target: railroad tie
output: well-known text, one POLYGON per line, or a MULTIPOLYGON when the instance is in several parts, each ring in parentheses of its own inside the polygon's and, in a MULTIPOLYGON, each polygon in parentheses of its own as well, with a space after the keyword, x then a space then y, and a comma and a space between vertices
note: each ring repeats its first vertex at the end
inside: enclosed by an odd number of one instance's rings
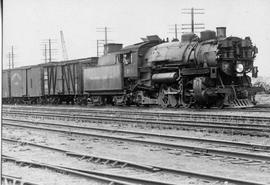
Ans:
POLYGON ((111 182, 107 185, 114 185, 116 183, 113 182, 111 182))
POLYGON ((112 163, 113 168, 118 162, 119 161, 116 161, 112 163))
POLYGON ((102 159, 98 158, 93 162, 97 163, 101 161, 100 160, 102 159))
POLYGON ((79 160, 82 160, 86 158, 86 156, 82 156, 79 160))
POLYGON ((129 164, 125 163, 122 165, 121 164, 121 168, 123 168, 127 166, 129 164))
POLYGON ((94 157, 89 157, 87 160, 87 162, 91 162, 93 158, 94 157))
POLYGON ((106 165, 111 161, 108 159, 104 162, 102 163, 105 165, 106 165))

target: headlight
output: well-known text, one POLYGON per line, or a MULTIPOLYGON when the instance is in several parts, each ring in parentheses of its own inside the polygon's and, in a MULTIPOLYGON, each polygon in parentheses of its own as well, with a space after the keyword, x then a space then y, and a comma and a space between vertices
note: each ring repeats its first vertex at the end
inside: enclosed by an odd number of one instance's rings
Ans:
POLYGON ((244 68, 243 64, 237 64, 236 67, 236 71, 239 73, 243 72, 244 68))

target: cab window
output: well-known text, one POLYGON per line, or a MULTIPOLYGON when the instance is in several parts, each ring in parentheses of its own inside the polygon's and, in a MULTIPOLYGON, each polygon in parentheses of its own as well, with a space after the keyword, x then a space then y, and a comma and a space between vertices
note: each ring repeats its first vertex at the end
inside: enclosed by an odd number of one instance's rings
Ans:
POLYGON ((128 53, 120 54, 118 58, 118 61, 126 65, 133 63, 132 62, 131 52, 128 53))

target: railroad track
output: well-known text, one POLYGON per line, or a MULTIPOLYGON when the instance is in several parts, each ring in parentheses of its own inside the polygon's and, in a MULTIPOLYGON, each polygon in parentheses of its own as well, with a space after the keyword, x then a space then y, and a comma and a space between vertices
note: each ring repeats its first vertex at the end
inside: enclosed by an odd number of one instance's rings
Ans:
POLYGON ((109 166, 122 168, 126 167, 130 167, 147 170, 147 171, 151 171, 155 172, 156 171, 160 171, 160 168, 155 167, 150 165, 141 164, 141 163, 124 160, 113 158, 104 157, 95 155, 91 155, 84 153, 84 154, 67 150, 60 148, 53 147, 45 145, 38 144, 30 142, 12 139, 6 138, 2 138, 2 140, 3 142, 19 144, 19 145, 23 146, 28 145, 26 146, 31 146, 40 148, 45 149, 56 151, 63 153, 67 156, 79 158, 77 159, 82 160, 87 160, 87 162, 92 162, 96 164, 98 163, 100 164, 104 164, 109 166))
POLYGON ((22 166, 29 166, 33 167, 44 168, 59 172, 60 171, 69 174, 86 178, 103 182, 110 184, 117 185, 136 185, 140 184, 153 185, 172 185, 174 184, 158 181, 150 180, 142 178, 135 177, 124 175, 120 175, 113 173, 104 172, 96 170, 86 170, 75 168, 69 166, 59 165, 50 164, 32 160, 27 160, 11 156, 3 155, 2 154, 2 158, 4 162, 11 161, 22 166))
MULTIPOLYGON (((157 118, 161 117, 172 118, 182 118, 180 117, 187 118, 189 117, 193 119, 195 118, 211 120, 213 117, 213 120, 227 121, 229 122, 233 121, 258 122, 264 122, 270 120, 270 116, 255 116, 245 115, 241 116, 237 115, 229 115, 216 113, 213 111, 207 110, 209 111, 196 111, 192 110, 188 111, 187 110, 179 111, 173 111, 145 109, 129 108, 122 109, 118 107, 106 108, 87 107, 87 108, 76 107, 50 106, 42 106, 44 107, 38 106, 5 106, 4 104, 3 108, 7 110, 25 110, 34 111, 38 110, 47 111, 51 111, 52 109, 55 111, 73 113, 77 113, 100 114, 98 113, 107 114, 113 114, 117 113, 121 114, 145 116, 153 116, 157 118)), ((235 111, 235 109, 232 110, 235 111)))
POLYGON ((120 116, 126 115, 128 116, 151 117, 156 119, 179 120, 183 119, 188 120, 199 120, 212 121, 229 122, 229 123, 233 122, 256 123, 256 124, 260 123, 264 123, 269 124, 270 120, 270 116, 266 117, 250 116, 245 116, 217 114, 213 114, 213 112, 200 113, 199 111, 183 112, 179 112, 175 111, 171 112, 165 112, 144 110, 132 109, 125 110, 117 108, 115 109, 93 108, 81 108, 59 107, 43 107, 33 106, 35 107, 21 106, 18 107, 14 106, 5 106, 2 108, 9 111, 13 110, 24 111, 28 110, 29 111, 35 112, 39 110, 43 112, 48 111, 46 112, 51 112, 52 109, 63 114, 64 112, 68 113, 79 114, 83 113, 87 114, 96 115, 108 115, 117 114, 120 116))
POLYGON ((141 131, 135 131, 119 129, 107 128, 89 126, 71 125, 64 124, 58 123, 51 123, 39 121, 21 120, 6 118, 1 119, 5 121, 17 122, 28 123, 35 125, 45 125, 55 127, 60 126, 72 129, 81 129, 85 130, 105 132, 112 133, 126 134, 145 137, 145 136, 156 137, 165 139, 170 140, 174 139, 182 141, 190 141, 199 143, 203 143, 216 144, 220 146, 222 145, 233 146, 239 148, 244 148, 242 149, 253 151, 270 152, 270 145, 261 145, 248 143, 238 142, 229 141, 223 140, 211 139, 207 139, 195 137, 187 137, 175 135, 170 135, 166 134, 156 133, 141 131))
MULTIPOLYGON (((232 162, 253 165, 251 164, 260 165, 270 165, 270 155, 260 155, 256 153, 252 153, 251 150, 254 150, 255 145, 249 145, 244 143, 222 142, 224 144, 237 145, 243 147, 244 144, 246 148, 249 147, 249 152, 242 152, 226 150, 222 150, 213 148, 202 147, 194 146, 195 145, 178 144, 175 140, 174 142, 162 141, 157 140, 152 138, 144 139, 132 138, 139 135, 145 137, 153 136, 157 137, 161 137, 169 139, 184 139, 176 136, 171 136, 161 135, 161 136, 148 133, 139 132, 135 132, 120 130, 116 133, 111 129, 103 129, 87 127, 80 127, 72 125, 57 124, 44 122, 35 122, 29 121, 13 120, 3 119, 3 126, 10 126, 31 129, 48 131, 53 132, 81 135, 95 137, 106 139, 129 142, 138 143, 170 148, 175 148, 183 150, 187 152, 195 153, 197 155, 201 155, 212 158, 219 158, 226 159, 232 162), (123 136, 119 136, 119 132, 127 134, 123 136), (7 122, 8 121, 15 121, 15 123, 7 122), (103 132, 97 133, 96 131, 98 130, 103 132)), ((268 153, 269 153, 269 146, 256 145, 258 147, 268 153)), ((207 140, 207 142, 214 142, 214 140, 207 140)), ((202 140, 197 139, 197 141, 204 141, 202 140)), ((217 140, 215 143, 217 144, 218 142, 217 140)), ((195 140, 193 137, 193 141, 195 140)))
MULTIPOLYGON (((259 104, 253 107, 243 108, 238 109, 236 108, 214 109, 216 108, 208 109, 180 109, 182 108, 177 109, 173 108, 169 108, 163 109, 158 106, 152 106, 150 110, 154 109, 158 111, 166 111, 170 112, 170 111, 174 112, 183 111, 191 111, 195 113, 206 112, 210 112, 208 113, 215 112, 219 112, 224 113, 232 111, 241 112, 245 113, 246 112, 266 112, 264 113, 270 112, 270 104, 259 104)), ((16 105, 4 104, 3 107, 14 107, 16 106, 18 108, 22 107, 30 109, 39 108, 46 108, 55 107, 59 108, 70 109, 74 108, 75 109, 97 109, 116 108, 120 110, 124 110, 128 109, 134 111, 149 111, 149 108, 139 107, 141 108, 133 107, 127 107, 126 105, 124 109, 120 106, 115 107, 113 106, 101 106, 97 107, 95 106, 91 106, 65 105, 64 104, 60 105, 16 105)))
POLYGON ((159 128, 162 129, 178 129, 185 130, 204 131, 221 133, 236 134, 270 137, 270 126, 269 122, 265 123, 258 124, 250 123, 232 123, 216 121, 192 120, 191 118, 170 120, 165 118, 137 117, 126 115, 120 115, 119 113, 111 114, 101 114, 91 115, 83 113, 74 113, 60 112, 52 111, 48 112, 36 111, 28 112, 20 110, 10 111, 6 110, 2 111, 3 115, 16 116, 27 118, 31 117, 35 118, 50 119, 56 119, 68 121, 70 120, 75 121, 89 122, 96 123, 96 122, 110 124, 118 124, 135 127, 159 128))
MULTIPOLYGON (((115 165, 120 164, 120 168, 128 166, 140 168, 150 171, 155 172, 159 171, 181 175, 190 176, 197 178, 210 180, 213 181, 227 182, 230 183, 248 185, 260 185, 265 183, 247 181, 247 180, 231 178, 227 177, 218 176, 190 171, 180 169, 176 169, 158 166, 154 166, 147 164, 143 164, 111 158, 90 155, 77 153, 71 151, 39 144, 22 141, 15 140, 11 139, 3 138, 3 141, 6 142, 18 143, 22 145, 27 145, 55 151, 61 152, 69 156, 75 157, 81 160, 85 160, 88 162, 94 162, 95 164, 99 163, 104 165, 112 164, 115 168, 115 165)), ((109 177, 109 180, 111 183, 114 182, 114 178, 121 179, 124 177, 122 176, 117 176, 114 174, 98 172, 84 170, 67 167, 51 165, 46 164, 38 162, 28 161, 24 161, 9 157, 4 156, 4 160, 8 159, 8 160, 12 159, 13 161, 25 164, 29 164, 42 165, 46 167, 52 168, 55 170, 60 170, 62 171, 68 169, 73 173, 78 174, 78 172, 82 172, 83 174, 79 173, 79 175, 84 176, 88 174, 98 175, 100 177, 109 177)), ((137 181, 138 183, 149 184, 154 184, 159 185, 163 184, 166 185, 171 183, 167 183, 155 181, 149 181, 149 180, 130 177, 125 176, 123 180, 131 180, 132 182, 137 181)), ((123 183, 123 181, 120 182, 123 183)))
POLYGON ((1 181, 2 183, 0 184, 5 185, 18 185, 16 184, 23 185, 38 185, 38 183, 32 182, 31 182, 28 180, 23 179, 20 177, 10 175, 4 174, 2 174, 1 177, 1 181))
POLYGON ((226 115, 210 115, 184 114, 174 115, 158 113, 158 114, 150 112, 138 112, 114 111, 110 111, 106 110, 98 111, 94 110, 80 111, 77 110, 72 112, 64 110, 53 110, 55 111, 47 110, 31 110, 31 112, 24 110, 4 110, 3 113, 14 113, 21 114, 19 113, 30 114, 36 113, 39 114, 56 114, 69 115, 76 116, 76 115, 80 116, 84 116, 107 117, 114 117, 114 115, 118 117, 125 118, 129 118, 131 117, 137 120, 143 119, 146 121, 156 120, 163 121, 176 121, 174 122, 183 121, 195 121, 203 123, 211 123, 211 122, 228 125, 235 123, 241 124, 242 123, 252 123, 259 124, 265 126, 270 126, 270 117, 252 117, 252 118, 244 116, 245 117, 238 116, 234 116, 234 117, 226 115))

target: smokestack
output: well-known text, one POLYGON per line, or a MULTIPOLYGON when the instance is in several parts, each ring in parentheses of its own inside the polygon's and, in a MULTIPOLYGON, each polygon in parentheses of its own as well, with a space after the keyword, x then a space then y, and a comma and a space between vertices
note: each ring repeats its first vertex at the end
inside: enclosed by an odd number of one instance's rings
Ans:
POLYGON ((216 28, 217 34, 217 38, 219 39, 226 38, 226 27, 218 27, 216 28))

